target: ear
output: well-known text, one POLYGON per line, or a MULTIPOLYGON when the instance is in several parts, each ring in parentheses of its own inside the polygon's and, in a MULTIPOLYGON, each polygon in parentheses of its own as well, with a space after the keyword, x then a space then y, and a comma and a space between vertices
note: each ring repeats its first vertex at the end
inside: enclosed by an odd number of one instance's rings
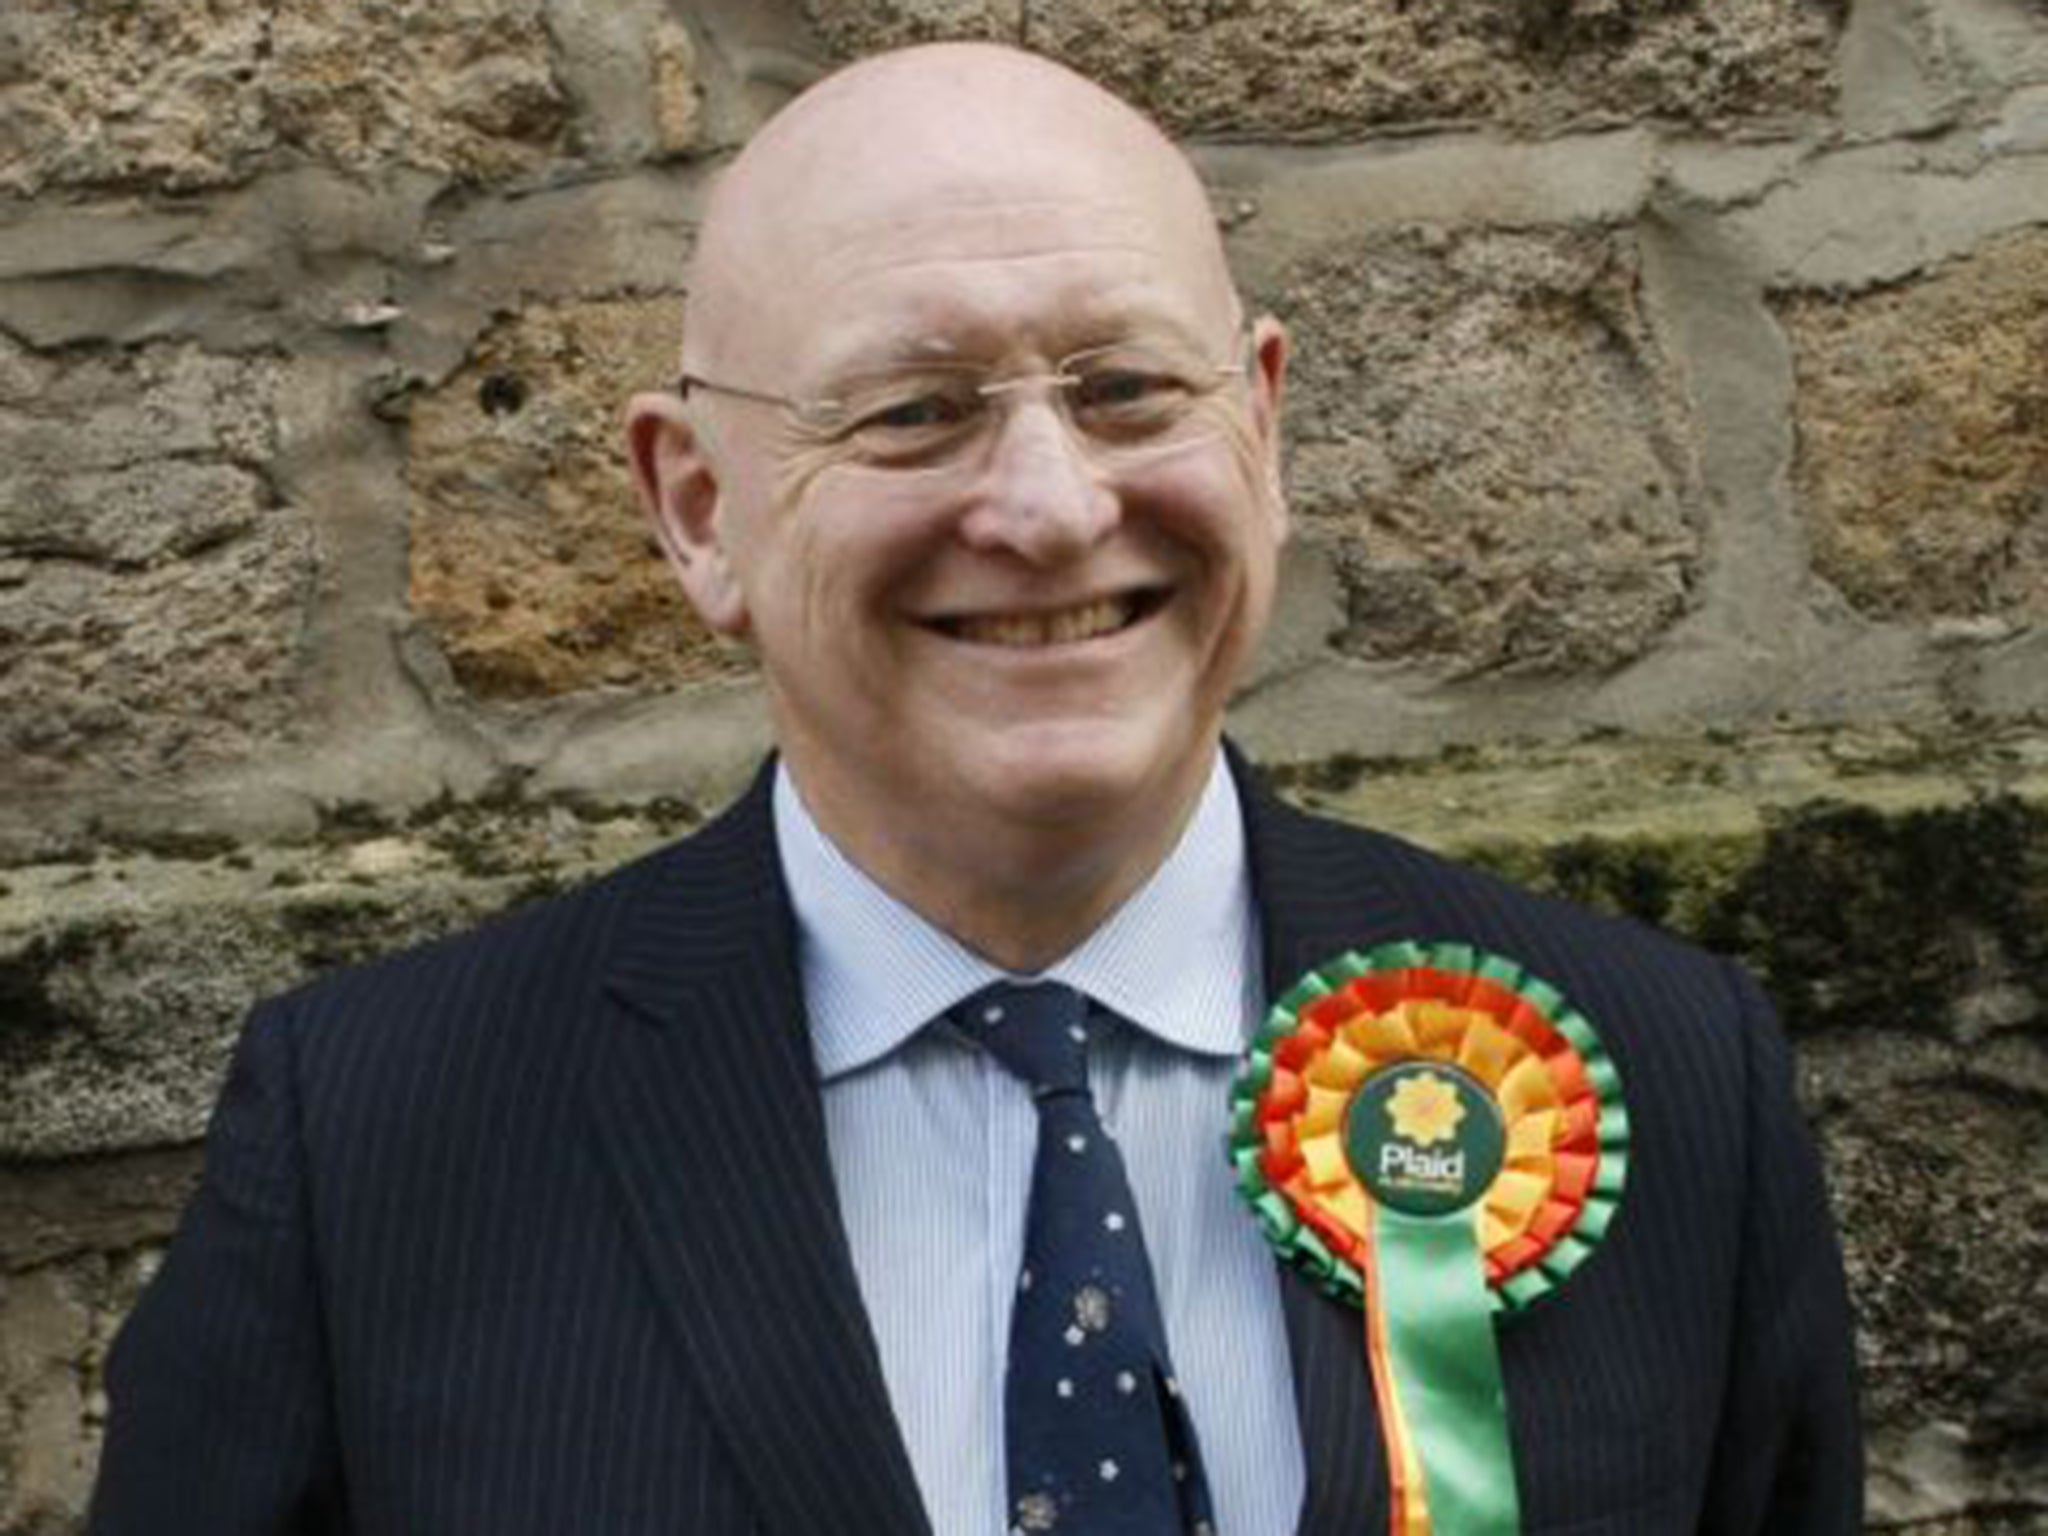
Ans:
POLYGON ((744 598, 724 542, 720 479, 698 428, 690 420, 681 399, 671 394, 652 392, 634 395, 625 413, 626 442, 635 489, 652 522, 656 538, 686 594, 707 627, 722 636, 744 635, 749 624, 744 598))
POLYGON ((1254 323, 1251 340, 1251 369, 1252 413, 1265 475, 1280 536, 1286 537, 1289 516, 1282 471, 1282 446, 1281 423, 1290 343, 1284 325, 1277 319, 1267 314, 1254 323))

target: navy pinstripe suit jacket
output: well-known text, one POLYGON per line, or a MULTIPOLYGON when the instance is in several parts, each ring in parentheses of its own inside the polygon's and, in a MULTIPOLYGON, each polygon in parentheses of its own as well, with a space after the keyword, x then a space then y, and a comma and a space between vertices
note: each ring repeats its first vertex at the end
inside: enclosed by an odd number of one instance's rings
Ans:
MULTIPOLYGON (((210 1132, 205 1178, 169 1256, 120 1336, 109 1365, 110 1425, 90 1528, 99 1536, 239 1536, 343 1531, 363 1536, 802 1536, 929 1531, 889 1404, 837 1212, 764 780, 734 810, 693 837, 567 897, 528 908, 484 930, 330 978, 258 1009, 243 1037, 210 1132)), ((1608 1242, 1559 1294, 1502 1327, 1526 1530, 1590 1536, 1704 1532, 1832 1536, 1858 1529, 1860 1467, 1842 1276, 1814 1158, 1790 1093, 1787 1053, 1760 997, 1736 969, 1649 931, 1525 894, 1389 838, 1304 817, 1246 786, 1249 841, 1273 989, 1344 949, 1400 938, 1459 938, 1511 956, 1558 985, 1598 1024, 1624 1077, 1636 1140, 1630 1188, 1608 1242)), ((1386 1477, 1358 1318, 1289 1275, 1282 1282, 1309 1479, 1302 1536, 1350 1536, 1386 1528, 1386 1477)))

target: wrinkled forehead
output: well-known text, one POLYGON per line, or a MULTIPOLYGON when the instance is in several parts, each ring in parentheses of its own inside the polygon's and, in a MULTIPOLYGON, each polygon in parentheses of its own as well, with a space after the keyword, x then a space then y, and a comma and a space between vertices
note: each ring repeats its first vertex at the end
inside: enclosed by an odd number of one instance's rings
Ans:
POLYGON ((795 103, 762 132, 729 171, 708 212, 692 273, 689 348, 698 367, 817 348, 822 327, 832 337, 873 328, 994 325, 1034 304, 1076 317, 1121 313, 1227 325, 1234 302, 1214 219, 1200 181, 1179 151, 1142 117, 1092 84, 1036 61, 972 49, 964 62, 944 49, 924 67, 879 68, 841 84, 836 78, 795 103))

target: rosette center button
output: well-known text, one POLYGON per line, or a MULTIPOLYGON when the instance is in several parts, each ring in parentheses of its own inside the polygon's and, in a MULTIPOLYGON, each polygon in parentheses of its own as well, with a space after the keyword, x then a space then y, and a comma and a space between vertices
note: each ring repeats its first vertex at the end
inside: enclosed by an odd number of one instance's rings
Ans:
POLYGON ((1354 1174, 1380 1204, 1414 1216, 1443 1215, 1466 1208, 1485 1195, 1503 1165, 1506 1139, 1502 1113, 1492 1094, 1478 1080, 1458 1067, 1432 1060, 1409 1060, 1384 1068, 1361 1083, 1346 1113, 1344 1152, 1354 1174))

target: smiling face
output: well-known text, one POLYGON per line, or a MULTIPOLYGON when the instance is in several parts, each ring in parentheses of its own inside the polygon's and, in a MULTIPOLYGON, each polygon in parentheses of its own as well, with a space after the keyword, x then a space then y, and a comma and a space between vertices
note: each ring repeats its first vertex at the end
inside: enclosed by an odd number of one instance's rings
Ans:
POLYGON ((1207 775, 1228 694, 1266 619, 1284 525, 1274 465, 1284 338, 1271 321, 1245 335, 1201 189, 1174 150, 1118 102, 1045 63, 988 48, 934 48, 871 62, 817 90, 759 138, 724 189, 705 231, 692 298, 691 372, 804 401, 848 396, 848 381, 931 361, 978 366, 997 382, 975 441, 940 469, 894 465, 773 405, 724 397, 636 400, 631 423, 636 469, 670 555, 707 622, 756 644, 788 765, 814 816, 861 864, 905 895, 898 870, 973 858, 1033 837, 1145 865, 1165 852, 1207 775), (1104 451, 1044 379, 1075 353, 1126 344, 1182 360, 1206 382, 1171 438, 1138 452, 1104 451), (874 156, 874 144, 913 146, 907 154, 874 156))

